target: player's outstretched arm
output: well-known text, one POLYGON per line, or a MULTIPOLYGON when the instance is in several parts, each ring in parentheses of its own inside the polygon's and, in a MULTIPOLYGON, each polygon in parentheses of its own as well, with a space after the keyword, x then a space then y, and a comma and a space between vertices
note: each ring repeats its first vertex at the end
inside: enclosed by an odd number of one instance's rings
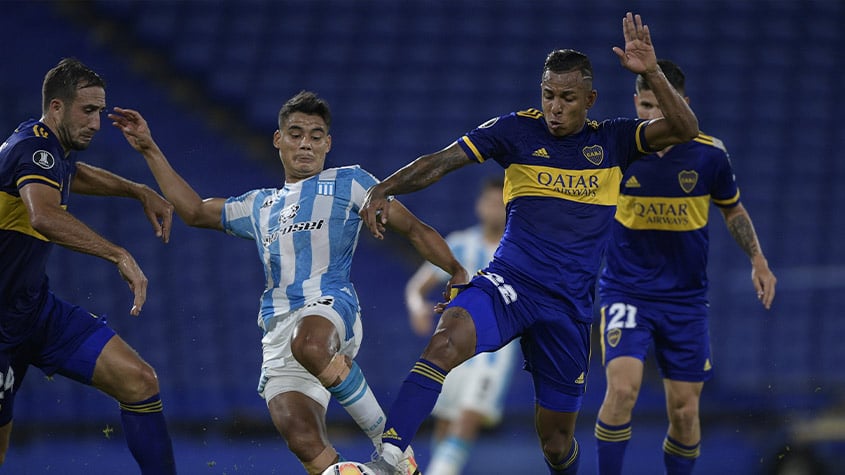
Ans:
POLYGON ((452 285, 468 283, 469 279, 468 273, 455 257, 444 238, 434 229, 420 220, 398 201, 393 201, 393 214, 391 220, 386 224, 387 228, 400 234, 407 238, 423 258, 447 272, 451 277, 444 293, 444 298, 449 299, 449 290, 452 285))
POLYGON ((429 265, 423 263, 417 270, 407 283, 405 289, 405 300, 411 326, 415 333, 420 336, 430 336, 434 326, 434 304, 428 300, 427 295, 442 284, 438 271, 429 265))
POLYGON ((144 212, 153 227, 156 236, 162 239, 165 243, 169 242, 169 238, 172 227, 173 205, 148 186, 131 181, 104 169, 84 163, 77 162, 77 171, 71 183, 71 190, 75 193, 91 195, 127 197, 136 199, 142 204, 144 212))
POLYGON ((23 186, 20 190, 20 196, 27 209, 31 227, 52 242, 72 250, 96 256, 114 263, 134 294, 133 306, 130 313, 137 316, 140 312, 146 299, 147 279, 130 253, 125 249, 105 239, 62 207, 60 191, 47 185, 34 183, 23 186))
POLYGON ((663 118, 654 120, 648 125, 645 131, 646 142, 652 150, 660 150, 669 146, 694 139, 700 131, 697 118, 683 97, 672 87, 659 67, 648 26, 644 24, 641 17, 628 12, 623 21, 624 50, 618 47, 612 47, 623 67, 636 74, 642 75, 654 93, 663 113, 663 118))
POLYGON ((775 296, 776 278, 769 268, 768 263, 762 251, 759 241, 749 214, 740 202, 736 207, 721 210, 729 231, 735 240, 751 260, 752 268, 752 281, 759 299, 766 309, 770 308, 775 296))
POLYGON ((380 183, 370 188, 359 213, 366 225, 376 239, 383 239, 384 226, 389 222, 391 210, 390 203, 392 196, 410 193, 424 188, 436 182, 448 173, 472 162, 456 142, 444 149, 432 154, 424 155, 397 171, 380 183))
POLYGON ((144 157, 153 175, 166 198, 173 204, 177 213, 184 222, 191 226, 222 230, 222 210, 225 199, 219 198, 212 198, 203 200, 187 182, 174 170, 152 137, 151 132, 144 118, 137 111, 115 107, 114 112, 109 114, 114 126, 121 130, 130 145, 144 157))

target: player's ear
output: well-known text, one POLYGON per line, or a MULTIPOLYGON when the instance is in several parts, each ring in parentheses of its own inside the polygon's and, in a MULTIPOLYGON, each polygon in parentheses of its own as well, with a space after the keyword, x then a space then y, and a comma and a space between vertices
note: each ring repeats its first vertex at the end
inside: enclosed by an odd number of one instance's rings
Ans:
POLYGON ((331 149, 332 142, 332 138, 330 134, 326 136, 327 146, 326 152, 328 153, 331 149))
POLYGON ((596 89, 592 89, 588 92, 586 104, 586 109, 590 110, 593 106, 596 102, 598 93, 596 89))
POLYGON ((279 129, 278 129, 274 132, 273 139, 273 144, 276 149, 280 149, 282 137, 281 133, 279 129))

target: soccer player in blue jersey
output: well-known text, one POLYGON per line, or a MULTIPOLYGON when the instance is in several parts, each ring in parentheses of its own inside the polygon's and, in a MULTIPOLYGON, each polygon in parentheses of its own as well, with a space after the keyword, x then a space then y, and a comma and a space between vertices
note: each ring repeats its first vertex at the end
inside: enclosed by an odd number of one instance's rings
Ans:
MULTIPOLYGON (((361 227, 359 210, 368 189, 379 182, 359 165, 324 169, 325 159, 331 147, 329 104, 311 92, 302 91, 282 106, 273 140, 284 168, 285 182, 280 188, 256 189, 237 197, 203 199, 176 173, 154 141, 143 117, 137 111, 117 109, 110 116, 136 150, 143 154, 163 192, 183 220, 192 226, 214 229, 254 241, 264 267, 266 287, 262 295, 258 323, 263 332, 263 356, 259 392, 266 401, 275 426, 309 474, 318 474, 339 460, 339 455, 328 441, 325 418, 329 398, 333 395, 380 450, 385 417, 354 358, 363 339, 359 304, 350 276, 351 262, 361 227)), ((387 227, 407 238, 422 256, 451 275, 450 284, 465 283, 469 277, 440 235, 396 202, 396 216, 387 227)), ((417 468, 411 457, 408 468, 411 474, 417 468)))
POLYGON ((394 474, 405 449, 432 408, 448 371, 477 353, 496 350, 520 336, 526 369, 532 374, 535 392, 535 424, 549 474, 576 474, 580 451, 573 436, 587 376, 593 289, 624 169, 632 162, 646 153, 690 140, 698 134, 698 122, 693 112, 668 82, 658 66, 649 31, 640 17, 628 13, 622 22, 626 48, 613 48, 624 68, 647 77, 663 107, 665 118, 648 121, 623 118, 598 122, 587 119, 587 113, 598 95, 592 87, 593 71, 588 57, 574 50, 555 50, 547 56, 540 83, 542 110, 529 109, 489 120, 441 151, 420 157, 371 189, 361 212, 370 231, 378 238, 382 227, 392 219, 389 197, 425 188, 456 168, 493 159, 505 169, 505 198, 508 213, 505 233, 490 265, 450 302, 426 348, 403 383, 388 415, 382 457, 369 465, 378 474, 394 474))
POLYGON ((100 115, 106 107, 105 84, 99 75, 75 59, 63 59, 45 75, 42 90, 42 118, 21 123, 0 148, 0 329, 0 462, 5 459, 12 427, 14 401, 29 366, 36 366, 48 375, 59 374, 100 390, 117 400, 128 445, 143 474, 175 474, 172 445, 163 414, 157 377, 153 369, 99 317, 54 295, 49 288, 46 272, 47 258, 54 243, 72 250, 93 255, 114 263, 135 296, 130 314, 138 316, 146 299, 147 279, 131 254, 125 249, 105 239, 67 211, 70 192, 92 195, 131 197, 140 200, 158 238, 168 242, 173 207, 150 188, 77 160, 77 152, 87 148, 100 127, 100 115))
MULTIPOLYGON (((432 411, 432 416, 436 419, 434 433, 434 447, 430 463, 424 471, 428 475, 459 475, 466 466, 472 446, 482 428, 494 426, 501 420, 505 398, 514 364, 519 352, 518 340, 514 340, 499 350, 474 356, 451 371, 444 382, 442 391, 432 411)), ((478 224, 452 233, 445 238, 458 260, 470 271, 484 269, 491 260, 504 232, 506 215, 503 200, 503 179, 497 176, 485 180, 474 205, 478 224)), ((421 336, 430 336, 433 328, 434 305, 426 297, 436 289, 442 288, 449 276, 429 263, 424 263, 406 285, 406 303, 414 331, 421 336)))
MULTIPOLYGON (((602 350, 608 385, 595 427, 599 473, 603 475, 621 474, 626 446, 632 435, 632 413, 643 378, 644 362, 649 347, 653 345, 666 392, 669 427, 663 443, 665 470, 670 475, 690 474, 700 451, 699 401, 704 382, 711 377, 712 371, 708 325, 707 278, 709 205, 711 200, 721 212, 732 236, 751 260, 753 285, 763 306, 768 309, 774 300, 776 279, 767 264, 749 215, 740 202, 738 189, 726 149, 718 139, 701 133, 691 141, 665 148, 632 164, 624 173, 604 269, 599 280, 602 350)), ((636 81, 635 106, 640 119, 653 120, 663 116, 662 102, 656 96, 648 79, 640 75, 636 81)), ((658 65, 681 96, 685 94, 685 77, 680 68, 670 61, 661 60, 658 65)))

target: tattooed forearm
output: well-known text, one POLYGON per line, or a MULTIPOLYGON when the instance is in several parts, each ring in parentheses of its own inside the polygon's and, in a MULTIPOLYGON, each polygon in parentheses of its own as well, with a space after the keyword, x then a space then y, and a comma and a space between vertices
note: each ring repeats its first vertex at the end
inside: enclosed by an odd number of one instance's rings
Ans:
POLYGON ((759 242, 751 220, 747 213, 742 213, 733 217, 727 223, 729 231, 734 239, 749 257, 753 257, 760 253, 759 242))
POLYGON ((385 180, 385 193, 399 195, 413 192, 424 188, 434 183, 450 172, 466 165, 472 163, 456 143, 436 153, 422 156, 396 172, 385 180))

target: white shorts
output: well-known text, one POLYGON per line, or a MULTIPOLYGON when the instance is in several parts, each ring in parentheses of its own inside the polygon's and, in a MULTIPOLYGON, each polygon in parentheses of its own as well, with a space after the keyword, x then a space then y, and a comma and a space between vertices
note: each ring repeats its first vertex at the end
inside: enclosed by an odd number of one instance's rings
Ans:
MULTIPOLYGON (((269 326, 269 331, 262 337, 263 359, 258 391, 268 404, 276 396, 284 392, 294 391, 307 395, 327 409, 331 394, 319 381, 317 377, 308 372, 292 355, 291 344, 293 333, 299 321, 306 316, 319 315, 331 321, 341 337, 347 333, 346 325, 337 310, 345 306, 334 307, 334 298, 330 296, 323 296, 308 305, 288 313, 274 317, 269 326)), ((357 355, 363 335, 360 312, 356 312, 351 338, 341 343, 340 353, 353 358, 357 355)))
POLYGON ((440 395, 432 412, 435 417, 452 421, 457 419, 462 411, 469 410, 479 413, 483 416, 485 424, 489 426, 497 424, 501 420, 505 397, 510 383, 512 370, 519 351, 518 338, 495 352, 489 353, 480 353, 471 358, 449 372, 446 378, 440 395))

